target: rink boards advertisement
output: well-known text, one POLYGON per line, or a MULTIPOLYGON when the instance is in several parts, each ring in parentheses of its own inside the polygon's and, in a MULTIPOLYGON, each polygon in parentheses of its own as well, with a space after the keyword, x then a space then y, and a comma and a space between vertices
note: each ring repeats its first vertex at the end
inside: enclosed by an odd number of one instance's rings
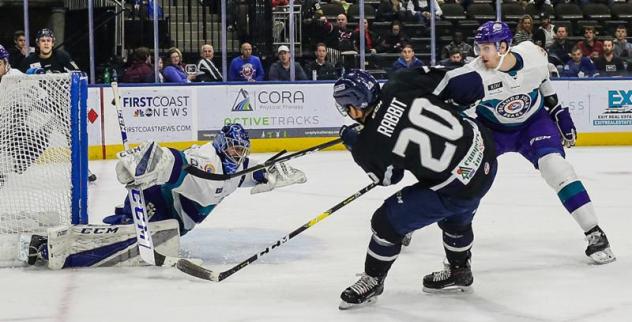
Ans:
MULTIPOLYGON (((254 84, 159 86, 120 86, 119 93, 129 140, 131 144, 154 140, 164 145, 179 148, 211 140, 216 132, 226 123, 241 123, 248 130, 253 142, 253 152, 264 152, 302 149, 331 139, 336 136, 339 128, 351 121, 336 110, 332 96, 333 88, 332 83, 262 83, 254 84)), ((569 107, 579 134, 578 145, 611 145, 632 144, 632 80, 582 80, 578 81, 556 80, 553 84, 563 105, 569 107)), ((88 107, 88 117, 91 158, 110 158, 122 148, 121 137, 111 87, 102 86, 89 88, 88 107)))

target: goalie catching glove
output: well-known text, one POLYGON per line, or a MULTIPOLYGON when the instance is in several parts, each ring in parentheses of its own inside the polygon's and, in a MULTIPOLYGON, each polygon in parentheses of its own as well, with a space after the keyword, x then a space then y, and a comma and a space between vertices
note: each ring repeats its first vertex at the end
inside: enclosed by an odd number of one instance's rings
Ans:
POLYGON ((174 158, 173 154, 161 147, 155 142, 145 142, 137 147, 117 153, 117 157, 119 160, 116 165, 116 170, 117 178, 119 182, 126 185, 131 184, 139 185, 144 188, 158 184, 162 184, 168 181, 171 174, 174 158))
POLYGON ((271 191, 271 190, 293 184, 304 183, 308 180, 302 171, 292 167, 286 163, 280 162, 271 166, 264 171, 267 182, 258 184, 251 189, 251 194, 271 191))

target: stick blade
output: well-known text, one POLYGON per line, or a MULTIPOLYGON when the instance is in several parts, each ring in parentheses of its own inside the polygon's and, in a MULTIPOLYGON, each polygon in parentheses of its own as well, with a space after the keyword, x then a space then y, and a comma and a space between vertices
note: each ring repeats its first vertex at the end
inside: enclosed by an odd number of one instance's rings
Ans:
POLYGON ((187 259, 181 259, 177 262, 176 266, 179 270, 189 275, 202 279, 214 282, 220 282, 218 274, 203 267, 194 263, 187 259))

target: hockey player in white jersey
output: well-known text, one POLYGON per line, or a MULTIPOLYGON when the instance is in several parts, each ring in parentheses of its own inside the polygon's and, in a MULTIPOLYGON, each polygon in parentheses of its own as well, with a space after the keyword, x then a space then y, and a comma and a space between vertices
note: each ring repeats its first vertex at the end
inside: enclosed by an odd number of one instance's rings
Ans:
POLYGON ((511 47, 512 35, 506 23, 490 21, 479 27, 475 36, 475 49, 479 56, 473 61, 463 67, 448 72, 434 93, 445 99, 449 99, 462 106, 475 105, 478 120, 493 131, 498 155, 509 152, 518 152, 531 162, 545 180, 556 192, 561 202, 584 232, 588 243, 585 254, 598 263, 603 264, 616 260, 605 234, 599 225, 592 203, 584 186, 577 176, 572 166, 565 158, 564 146, 569 148, 575 145, 576 137, 576 130, 568 109, 561 105, 549 79, 547 52, 529 41, 523 42, 515 46, 511 47))
MULTIPOLYGON (((164 235, 154 239, 158 252, 162 244, 166 245, 162 251, 165 255, 177 256, 178 236, 174 232, 184 235, 209 216, 215 206, 239 187, 251 187, 251 194, 265 192, 287 185, 306 182, 306 177, 303 172, 284 163, 277 163, 269 168, 256 171, 224 181, 214 181, 202 179, 188 174, 184 169, 189 164, 209 172, 221 174, 231 174, 257 164, 249 158, 250 141, 247 133, 240 124, 228 124, 221 129, 214 141, 200 146, 195 146, 183 151, 162 147, 155 142, 144 143, 137 147, 118 154, 119 161, 116 165, 117 179, 123 184, 135 183, 142 186, 150 224, 150 231, 164 235), (136 177, 134 173, 145 173, 136 177)), ((80 239, 84 242, 61 242, 72 246, 61 252, 58 247, 51 247, 50 239, 56 239, 58 234, 49 232, 49 236, 36 236, 22 246, 24 253, 21 257, 34 264, 38 259, 48 260, 50 256, 49 267, 57 268, 113 265, 129 260, 138 254, 135 244, 135 229, 130 225, 133 221, 129 200, 125 200, 125 205, 116 209, 116 214, 103 219, 108 225, 89 225, 63 229, 70 232, 62 235, 73 235, 69 239, 80 239), (108 242, 102 243, 102 237, 110 231, 108 242), (115 232, 111 231, 115 228, 120 228, 115 232), (94 233, 95 229, 102 235, 94 233)))

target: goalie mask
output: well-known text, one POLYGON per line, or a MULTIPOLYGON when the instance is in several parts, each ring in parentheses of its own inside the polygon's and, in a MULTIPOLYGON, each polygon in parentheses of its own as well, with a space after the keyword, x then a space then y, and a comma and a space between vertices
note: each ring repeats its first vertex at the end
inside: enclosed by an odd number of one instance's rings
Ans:
POLYGON ((231 174, 235 172, 248 156, 250 151, 250 142, 247 131, 239 124, 235 123, 226 125, 222 128, 213 141, 213 145, 219 156, 222 161, 223 169, 225 174, 231 174))

